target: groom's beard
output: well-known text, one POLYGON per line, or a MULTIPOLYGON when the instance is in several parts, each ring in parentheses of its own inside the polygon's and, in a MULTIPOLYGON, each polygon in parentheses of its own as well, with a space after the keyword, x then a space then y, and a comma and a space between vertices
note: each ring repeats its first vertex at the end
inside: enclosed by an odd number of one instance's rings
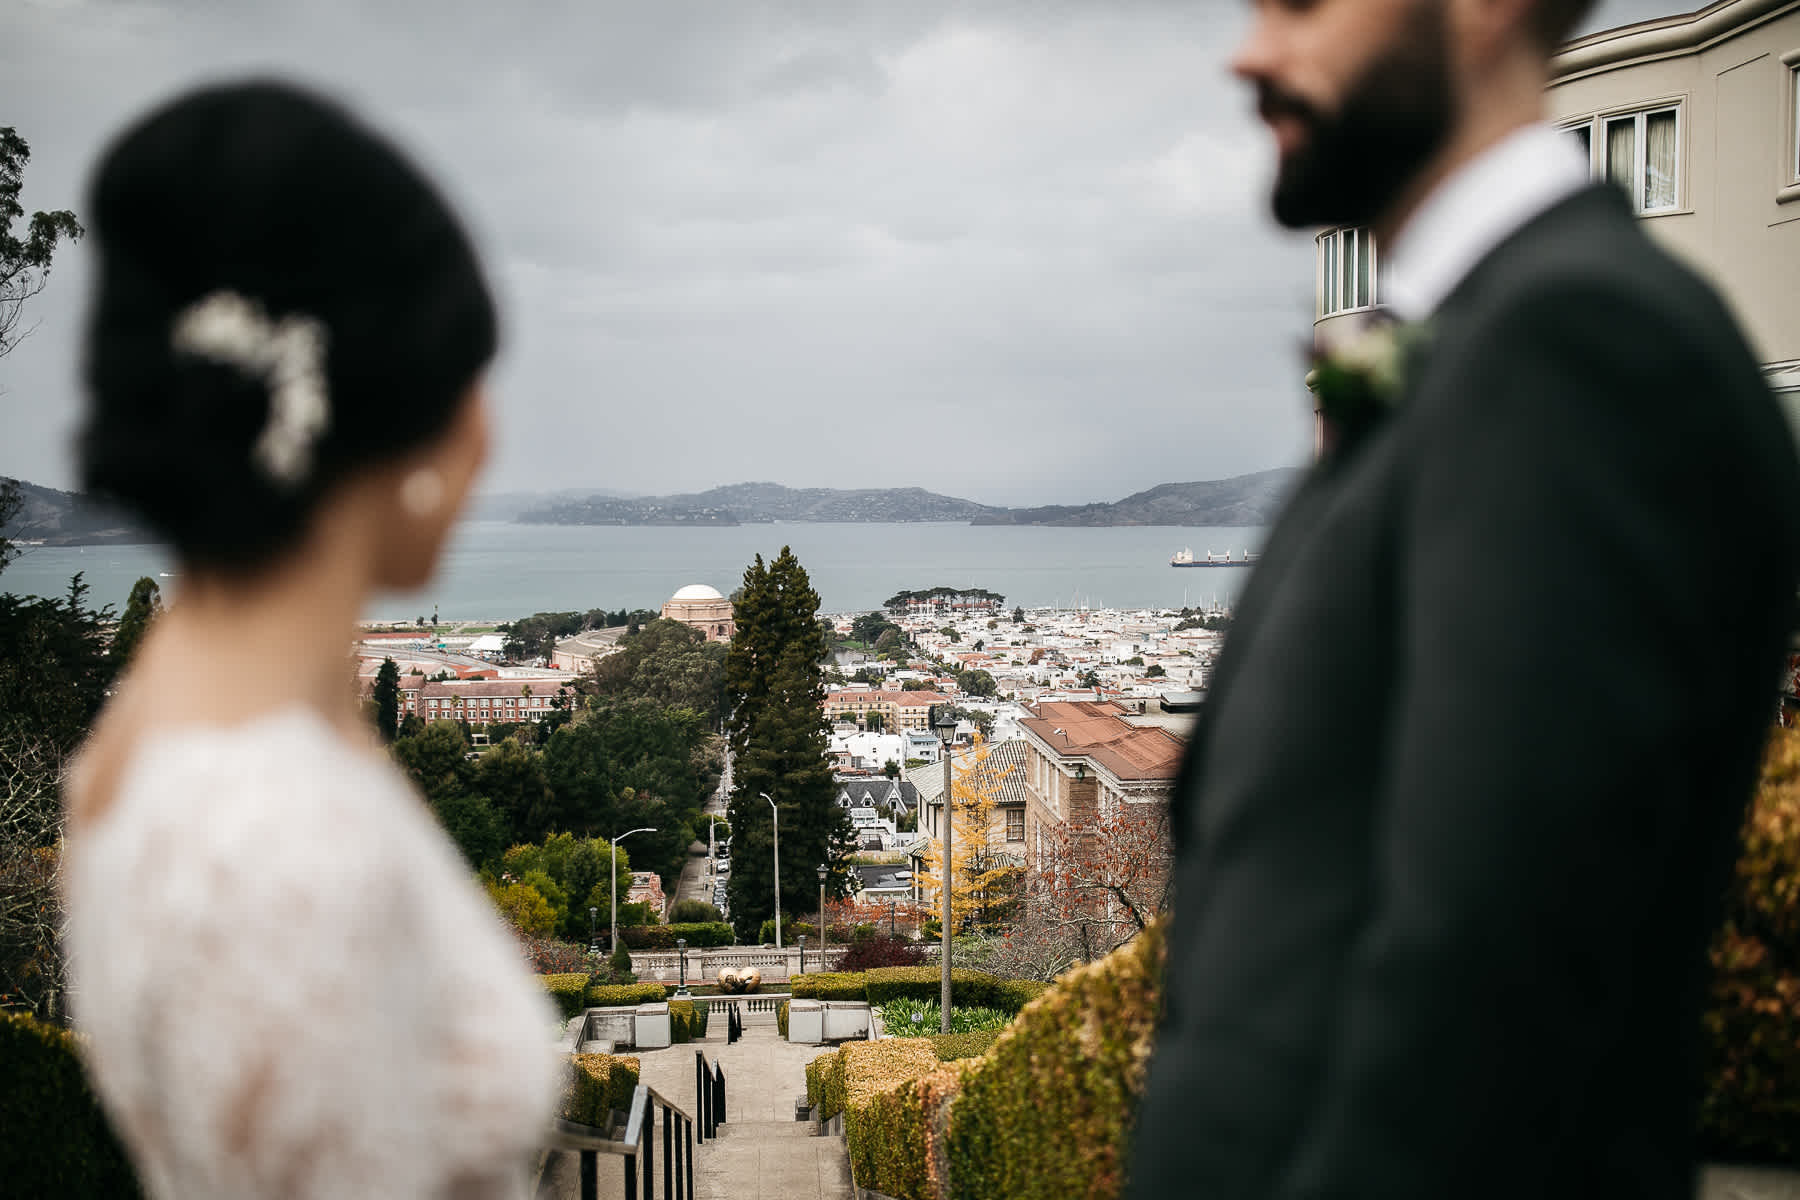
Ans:
POLYGON ((1258 110, 1265 120, 1286 115, 1303 121, 1308 135, 1301 146, 1281 160, 1273 195, 1274 216, 1288 229, 1327 225, 1365 225, 1375 223, 1447 141, 1456 117, 1442 6, 1432 0, 1424 0, 1391 45, 1370 63, 1349 88, 1335 113, 1326 113, 1303 98, 1279 90, 1266 80, 1258 83, 1258 110))

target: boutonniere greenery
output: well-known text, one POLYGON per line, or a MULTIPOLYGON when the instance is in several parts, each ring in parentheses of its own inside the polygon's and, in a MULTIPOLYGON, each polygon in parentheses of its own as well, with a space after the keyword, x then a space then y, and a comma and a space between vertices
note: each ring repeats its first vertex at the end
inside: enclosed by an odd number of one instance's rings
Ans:
POLYGON ((1424 323, 1405 323, 1379 317, 1366 323, 1349 337, 1311 351, 1312 367, 1306 377, 1307 388, 1316 395, 1319 410, 1328 422, 1340 430, 1363 428, 1389 414, 1399 404, 1404 391, 1406 369, 1412 352, 1428 338, 1424 323))

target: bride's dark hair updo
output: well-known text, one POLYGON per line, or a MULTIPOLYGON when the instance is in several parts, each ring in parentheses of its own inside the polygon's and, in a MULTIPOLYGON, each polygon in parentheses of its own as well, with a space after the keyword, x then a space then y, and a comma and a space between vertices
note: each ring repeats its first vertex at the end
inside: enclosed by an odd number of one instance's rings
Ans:
POLYGON ((445 431, 497 343, 495 308, 469 239, 437 190, 406 157, 335 104, 288 84, 249 82, 193 91, 156 110, 121 135, 97 167, 87 213, 99 256, 85 339, 83 375, 91 406, 78 444, 83 486, 138 513, 191 564, 254 568, 295 544, 319 500, 349 472, 427 444, 445 431), (319 420, 295 420, 295 403, 319 420), (271 438, 286 457, 268 457, 271 438))

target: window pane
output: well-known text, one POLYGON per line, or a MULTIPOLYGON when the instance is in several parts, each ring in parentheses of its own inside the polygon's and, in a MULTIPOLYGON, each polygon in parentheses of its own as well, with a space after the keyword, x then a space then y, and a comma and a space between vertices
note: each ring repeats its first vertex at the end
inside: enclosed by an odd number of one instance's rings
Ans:
POLYGON ((1338 282, 1339 276, 1337 265, 1338 235, 1334 233, 1326 236, 1321 242, 1322 254, 1322 292, 1321 315, 1329 315, 1337 311, 1338 282))
POLYGON ((1606 179, 1624 187, 1629 192, 1634 191, 1633 185, 1635 169, 1636 119, 1632 117, 1608 122, 1606 126, 1606 179))
POLYGON ((1592 168, 1592 124, 1584 124, 1569 131, 1577 142, 1584 160, 1591 174, 1592 168))
POLYGON ((1371 284, 1371 234, 1365 230, 1358 233, 1358 255, 1356 265, 1355 289, 1356 293, 1355 302, 1358 306, 1367 306, 1372 303, 1371 284))
POLYGON ((1796 180, 1800 180, 1800 66, 1796 66, 1792 73, 1792 79, 1794 98, 1794 135, 1795 141, 1793 161, 1793 176, 1796 180))
POLYGON ((1358 241, 1359 230, 1344 230, 1341 236, 1341 279, 1340 306, 1345 309, 1353 308, 1356 303, 1354 286, 1354 278, 1359 247, 1358 241))
POLYGON ((1672 209, 1677 203, 1676 172, 1677 168, 1677 114, 1672 110, 1647 115, 1645 129, 1645 175, 1643 193, 1644 210, 1672 209))

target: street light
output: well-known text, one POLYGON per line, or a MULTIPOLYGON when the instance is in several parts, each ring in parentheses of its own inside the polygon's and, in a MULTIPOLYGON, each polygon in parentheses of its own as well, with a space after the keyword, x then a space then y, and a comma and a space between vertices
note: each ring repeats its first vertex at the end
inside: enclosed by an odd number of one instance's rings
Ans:
POLYGON ((819 922, 820 952, 819 960, 821 972, 827 968, 825 953, 828 943, 826 928, 825 897, 825 887, 829 872, 827 865, 820 865, 817 870, 820 887, 819 922))
POLYGON ((617 899, 616 895, 617 845, 627 837, 639 832, 656 832, 655 827, 643 827, 630 830, 612 839, 609 854, 611 875, 611 950, 616 953, 618 947, 617 922, 617 899))
POLYGON ((597 952, 598 947, 597 938, 597 906, 590 906, 590 950, 597 952))
POLYGON ((945 705, 939 707, 932 718, 943 748, 943 804, 944 808, 943 865, 941 876, 941 1033, 951 1033, 952 983, 951 951, 953 860, 953 787, 951 753, 950 748, 958 722, 945 705))
POLYGON ((678 950, 679 976, 678 995, 687 995, 687 990, 685 984, 685 951, 686 943, 685 938, 677 938, 676 942, 678 950))
POLYGON ((805 974, 805 957, 804 959, 806 935, 802 934, 797 936, 797 942, 799 953, 799 974, 805 974))
POLYGON ((779 874, 779 811, 775 801, 767 793, 757 793, 771 804, 773 816, 774 908, 775 936, 775 945, 778 950, 782 946, 781 923, 781 888, 779 874))

